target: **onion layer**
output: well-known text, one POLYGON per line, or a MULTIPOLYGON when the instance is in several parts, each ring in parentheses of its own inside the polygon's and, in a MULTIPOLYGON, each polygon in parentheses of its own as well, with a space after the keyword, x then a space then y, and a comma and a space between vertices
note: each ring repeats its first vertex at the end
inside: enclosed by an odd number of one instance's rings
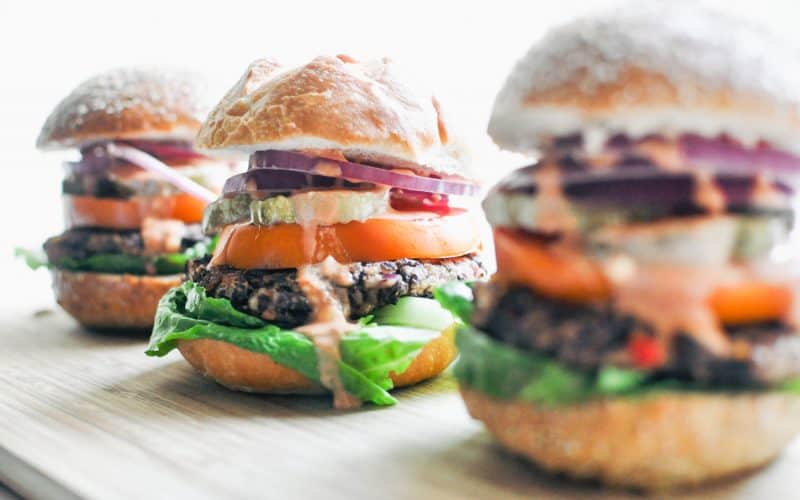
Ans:
POLYGON ((157 141, 132 140, 124 142, 130 145, 164 161, 176 161, 198 159, 206 158, 205 156, 195 151, 192 147, 190 143, 177 141, 157 141))
POLYGON ((774 149, 766 145, 759 145, 754 148, 746 148, 734 142, 723 138, 709 139, 695 135, 682 135, 678 141, 681 151, 688 161, 715 169, 733 172, 748 173, 767 171, 776 174, 800 174, 800 158, 791 154, 774 149))
MULTIPOLYGON (((580 171, 563 173, 560 178, 563 194, 568 200, 589 204, 620 206, 657 206, 670 205, 687 209, 697 208, 699 212, 705 211, 695 202, 700 179, 694 172, 667 172, 652 166, 629 167, 599 171, 580 171)), ((793 191, 788 184, 773 180, 761 186, 755 174, 723 172, 712 174, 711 179, 729 207, 750 207, 781 208, 789 203, 793 191), (769 191, 773 196, 765 197, 765 190, 769 191)), ((537 177, 538 166, 530 166, 519 170, 502 181, 496 190, 505 194, 536 195, 540 189, 537 177)))
POLYGON ((251 169, 246 172, 232 176, 226 182, 223 189, 223 195, 229 195, 243 193, 285 193, 305 189, 337 189, 368 190, 374 188, 373 184, 358 182, 351 182, 344 179, 290 170, 268 169, 251 169))
POLYGON ((169 159, 186 158, 201 158, 202 156, 189 150, 184 143, 159 143, 148 141, 131 141, 127 142, 112 142, 96 143, 81 149, 82 159, 77 162, 66 162, 65 166, 74 172, 95 175, 101 174, 113 165, 115 160, 121 160, 156 174, 165 181, 173 185, 180 190, 206 202, 210 202, 216 199, 217 195, 200 184, 190 179, 163 162, 160 158, 169 159))
POLYGON ((129 162, 156 174, 179 189, 191 195, 208 203, 213 201, 217 198, 216 194, 173 169, 156 158, 145 152, 128 145, 120 143, 108 143, 106 146, 109 155, 129 162))
POLYGON ((401 173, 389 169, 332 159, 311 156, 296 152, 270 150, 253 153, 250 160, 250 171, 272 169, 285 170, 330 177, 342 178, 355 182, 365 182, 413 191, 461 196, 474 196, 480 194, 480 189, 477 184, 459 179, 444 179, 420 176, 409 173, 401 173))

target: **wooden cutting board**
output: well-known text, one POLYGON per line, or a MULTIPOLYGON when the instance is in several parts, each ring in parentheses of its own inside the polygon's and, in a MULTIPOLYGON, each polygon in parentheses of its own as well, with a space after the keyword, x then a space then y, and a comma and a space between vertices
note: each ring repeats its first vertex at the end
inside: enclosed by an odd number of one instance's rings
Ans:
MULTIPOLYGON (((80 329, 63 312, 47 310, 38 312, 0 311, 0 481, 23 496, 41 498, 459 498, 553 498, 576 497, 619 498, 623 494, 588 484, 574 484, 549 477, 497 448, 474 420, 467 416, 450 376, 397 393, 401 403, 391 408, 343 412, 331 411, 329 398, 256 396, 228 391, 194 373, 177 354, 158 360, 144 356, 144 339, 92 335, 80 329)), ((721 485, 688 492, 693 497, 796 498, 800 495, 800 441, 760 473, 721 485)))

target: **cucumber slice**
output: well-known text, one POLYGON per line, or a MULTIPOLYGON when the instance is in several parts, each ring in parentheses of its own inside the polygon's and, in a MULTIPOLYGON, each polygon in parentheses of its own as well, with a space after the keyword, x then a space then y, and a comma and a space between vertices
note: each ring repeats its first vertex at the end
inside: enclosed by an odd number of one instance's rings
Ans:
POLYGON ((417 328, 438 331, 444 330, 455 322, 454 316, 440 305, 436 300, 419 297, 402 297, 395 304, 382 307, 373 314, 373 321, 381 325, 407 326, 417 328))

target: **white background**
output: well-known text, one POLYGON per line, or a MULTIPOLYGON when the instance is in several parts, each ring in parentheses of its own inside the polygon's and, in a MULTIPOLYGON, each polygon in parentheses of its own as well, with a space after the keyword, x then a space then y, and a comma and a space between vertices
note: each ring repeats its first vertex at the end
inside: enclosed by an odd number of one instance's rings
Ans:
MULTIPOLYGON (((81 81, 102 70, 123 65, 178 65, 206 74, 213 91, 220 94, 236 81, 252 59, 267 56, 298 64, 318 54, 349 54, 358 58, 390 56, 434 89, 472 146, 475 166, 491 179, 525 160, 498 152, 484 133, 493 98, 516 59, 550 27, 582 13, 614 3, 610 1, 543 0, 535 1, 378 1, 360 2, 337 0, 313 2, 296 0, 244 2, 235 1, 195 2, 140 1, 130 2, 83 2, 72 0, 48 2, 0 0, 0 150, 2 157, 0 184, 0 307, 43 307, 52 304, 46 271, 30 272, 21 261, 11 258, 15 246, 38 247, 47 236, 61 232, 60 186, 62 153, 39 153, 33 146, 40 127, 54 105, 81 81)), ((789 0, 711 0, 726 9, 768 24, 785 36, 800 43, 800 2, 789 0)))

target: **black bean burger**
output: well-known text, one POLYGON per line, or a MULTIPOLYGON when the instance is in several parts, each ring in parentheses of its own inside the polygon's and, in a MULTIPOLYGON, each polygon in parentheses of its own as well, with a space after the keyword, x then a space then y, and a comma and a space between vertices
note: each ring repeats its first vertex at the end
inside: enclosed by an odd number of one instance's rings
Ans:
POLYGON ((242 151, 250 153, 250 170, 228 179, 222 196, 205 210, 206 232, 220 234, 214 255, 190 261, 187 283, 169 292, 160 303, 148 354, 161 356, 176 348, 200 372, 233 389, 271 393, 331 392, 337 408, 352 408, 366 401, 385 406, 396 402, 387 390, 432 378, 446 368, 456 356, 451 327, 456 319, 432 298, 435 287, 453 280, 477 280, 486 274, 477 252, 480 246, 479 216, 467 200, 479 192, 469 175, 459 142, 455 141, 432 94, 408 86, 388 60, 359 61, 343 56, 319 57, 300 67, 287 67, 270 60, 256 60, 210 115, 198 133, 197 146, 206 149, 242 151))
POLYGON ((800 429, 800 306, 796 266, 782 258, 793 251, 785 245, 792 223, 793 175, 800 171, 800 59, 796 52, 749 24, 680 4, 643 2, 606 14, 581 19, 550 32, 519 61, 496 100, 488 131, 499 145, 517 152, 541 154, 539 162, 510 174, 494 188, 483 204, 494 232, 499 270, 490 283, 474 287, 474 303, 469 303, 469 288, 451 287, 442 300, 471 324, 457 334, 461 358, 455 370, 468 408, 504 446, 549 470, 631 487, 652 488, 698 483, 757 467, 771 460, 800 429))
MULTIPOLYGON (((210 252, 211 239, 200 231, 203 208, 213 199, 232 170, 230 162, 212 159, 195 151, 190 143, 200 125, 205 107, 202 84, 198 83, 197 76, 179 71, 144 68, 123 68, 100 74, 82 83, 57 105, 42 128, 36 145, 43 150, 78 149, 80 160, 65 163, 63 197, 66 231, 44 243, 46 258, 37 263, 51 268, 57 302, 82 325, 98 329, 150 329, 157 304, 163 293, 181 282, 187 258, 210 252)), ((29 263, 37 264, 33 255, 29 255, 29 263)))

